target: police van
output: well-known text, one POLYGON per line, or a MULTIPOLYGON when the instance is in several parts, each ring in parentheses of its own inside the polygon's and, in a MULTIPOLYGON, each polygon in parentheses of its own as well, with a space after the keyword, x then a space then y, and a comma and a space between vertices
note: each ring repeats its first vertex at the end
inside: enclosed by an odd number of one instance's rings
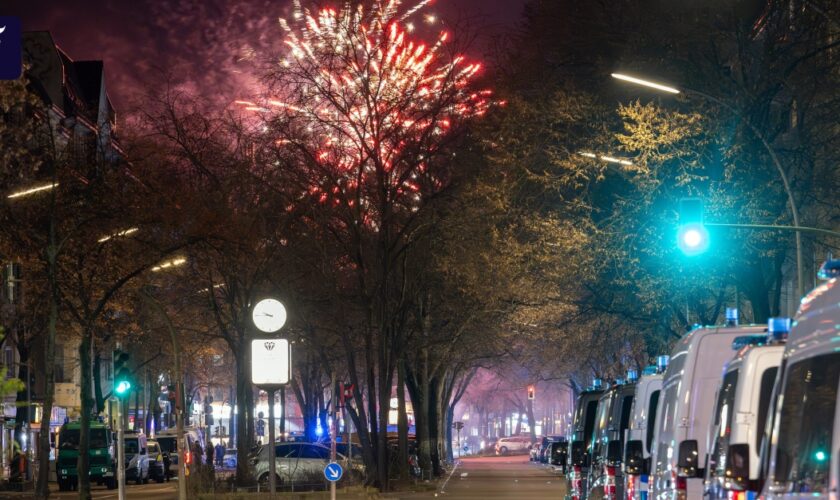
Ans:
POLYGON ((567 472, 567 498, 574 500, 579 500, 586 497, 586 480, 591 460, 591 445, 596 423, 596 417, 598 401, 604 391, 601 379, 595 379, 592 386, 579 395, 575 409, 569 443, 567 472))
POLYGON ((840 377, 840 277, 840 260, 830 260, 821 267, 820 277, 828 280, 815 289, 802 300, 784 351, 777 391, 766 478, 762 493, 765 498, 837 498, 840 484, 840 428, 837 400, 840 377))
POLYGON ((768 323, 768 333, 737 338, 733 343, 733 348, 738 350, 736 356, 726 365, 717 395, 713 421, 710 428, 706 472, 706 496, 712 499, 728 499, 743 496, 754 496, 760 492, 760 455, 777 375, 784 350, 784 342, 790 329, 790 318, 771 318, 768 323))
POLYGON ((656 415, 662 386, 663 374, 668 365, 669 355, 657 356, 657 365, 648 367, 644 370, 642 376, 637 383, 624 450, 623 472, 624 488, 624 499, 647 500, 652 448, 656 429, 656 415))
POLYGON ((732 356, 731 344, 737 337, 763 333, 766 327, 762 325, 738 326, 736 309, 727 309, 727 324, 723 326, 709 326, 695 328, 677 343, 671 353, 669 365, 664 374, 662 392, 659 403, 650 487, 655 498, 662 499, 698 499, 702 497, 705 472, 703 468, 707 451, 707 436, 712 416, 716 393, 724 365, 732 356))

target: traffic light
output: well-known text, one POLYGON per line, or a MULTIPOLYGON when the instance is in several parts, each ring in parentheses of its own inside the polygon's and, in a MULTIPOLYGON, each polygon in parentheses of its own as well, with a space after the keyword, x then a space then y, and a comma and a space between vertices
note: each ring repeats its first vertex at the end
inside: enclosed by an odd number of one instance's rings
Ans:
POLYGON ((209 402, 205 401, 204 409, 205 417, 205 424, 209 426, 215 425, 214 424, 213 407, 209 402))
POLYGON ((533 385, 529 385, 527 389, 527 396, 529 400, 534 400, 535 398, 535 386, 533 385))
POLYGON ((709 234, 703 222, 703 204, 702 200, 694 198, 686 198, 679 201, 679 226, 677 236, 677 244, 681 251, 687 256, 693 256, 698 255, 706 251, 709 246, 709 234))
POLYGON ((126 397, 130 391, 131 387, 130 377, 131 375, 128 365, 130 357, 130 353, 117 349, 113 351, 113 355, 114 393, 119 397, 126 397))

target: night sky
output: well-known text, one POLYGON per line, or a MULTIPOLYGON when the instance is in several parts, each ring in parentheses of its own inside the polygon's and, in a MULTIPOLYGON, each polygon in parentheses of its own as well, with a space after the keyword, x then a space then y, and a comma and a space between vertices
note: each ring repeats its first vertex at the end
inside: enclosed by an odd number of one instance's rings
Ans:
MULTIPOLYGON (((181 88, 206 96, 208 100, 220 103, 251 95, 253 79, 248 75, 254 63, 242 59, 243 55, 276 52, 284 35, 276 19, 290 16, 290 0, 103 0, 13 0, 1 10, 4 15, 21 16, 24 31, 51 30, 57 44, 74 60, 104 59, 109 93, 118 110, 126 110, 144 88, 154 87, 164 80, 164 72, 181 88)), ((446 19, 469 19, 485 36, 516 28, 526 0, 435 0, 424 12, 437 14, 446 19)), ((481 58, 480 49, 486 42, 479 38, 471 55, 481 58)))

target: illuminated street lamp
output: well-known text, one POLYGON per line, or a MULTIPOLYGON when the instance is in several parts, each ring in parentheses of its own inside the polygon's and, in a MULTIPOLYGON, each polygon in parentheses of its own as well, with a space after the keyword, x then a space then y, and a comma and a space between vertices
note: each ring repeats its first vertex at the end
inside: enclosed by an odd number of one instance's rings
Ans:
POLYGON ((58 182, 30 188, 13 193, 7 196, 8 199, 12 199, 19 198, 45 191, 52 189, 58 186, 58 182))
MULTIPOLYGON (((673 94, 685 93, 687 95, 694 95, 708 100, 726 108, 744 122, 762 144, 770 157, 779 174, 786 192, 795 228, 800 227, 800 218, 787 175, 778 157, 768 141, 757 127, 755 127, 749 119, 732 106, 718 98, 697 90, 686 88, 679 89, 639 77, 618 73, 612 73, 611 76, 616 79, 673 94)), ((804 296, 803 262, 801 230, 795 229, 797 272, 797 288, 799 297, 804 296)))
POLYGON ((614 163, 626 166, 633 166, 632 162, 626 159, 618 158, 613 156, 607 155, 599 155, 591 152, 583 151, 578 152, 579 155, 587 158, 596 159, 609 163, 614 163))

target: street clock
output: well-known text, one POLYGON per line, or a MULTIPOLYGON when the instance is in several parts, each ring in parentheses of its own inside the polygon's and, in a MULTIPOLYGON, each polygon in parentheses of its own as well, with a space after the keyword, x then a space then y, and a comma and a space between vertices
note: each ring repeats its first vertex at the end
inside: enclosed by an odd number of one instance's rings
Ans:
POLYGON ((252 316, 253 323, 261 332, 272 333, 281 329, 286 321, 287 315, 286 310, 282 303, 275 299, 270 298, 262 300, 255 305, 253 309, 252 316))

